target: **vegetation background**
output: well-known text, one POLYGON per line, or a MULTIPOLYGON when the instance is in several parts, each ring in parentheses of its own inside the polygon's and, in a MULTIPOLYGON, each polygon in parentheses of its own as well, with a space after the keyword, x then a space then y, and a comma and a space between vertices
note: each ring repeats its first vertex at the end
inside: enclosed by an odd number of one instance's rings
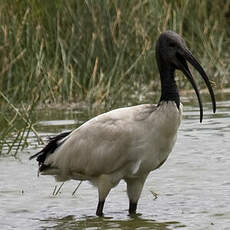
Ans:
MULTIPOLYGON (((41 0, 0 0, 0 139, 0 150, 10 135, 24 143, 30 131, 36 133, 31 115, 35 109, 52 105, 86 103, 90 109, 94 105, 102 105, 105 110, 113 108, 115 104, 127 105, 128 100, 134 98, 136 103, 150 100, 145 95, 152 95, 151 92, 159 92, 159 77, 155 59, 155 41, 161 32, 167 30, 173 30, 182 35, 194 55, 199 59, 211 80, 215 82, 217 88, 222 89, 230 86, 230 26, 230 0, 221 1, 217 0, 131 0, 57 0, 53 1, 41 0), (16 126, 17 121, 20 125, 16 126)), ((178 73, 178 84, 181 89, 190 89, 190 84, 178 73)), ((205 86, 198 76, 196 79, 200 87, 205 86)), ((8 144, 9 153, 12 145, 8 144)))

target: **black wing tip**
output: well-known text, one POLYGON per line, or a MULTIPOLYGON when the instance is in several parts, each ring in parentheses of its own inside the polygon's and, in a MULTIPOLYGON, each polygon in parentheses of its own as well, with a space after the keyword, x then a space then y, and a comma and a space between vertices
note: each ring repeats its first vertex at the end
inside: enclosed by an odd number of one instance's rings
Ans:
POLYGON ((39 172, 40 172, 44 171, 50 167, 50 165, 46 165, 43 163, 42 162, 39 166, 39 172))
POLYGON ((37 154, 31 156, 30 155, 29 160, 31 160, 36 157, 35 155, 37 154))
POLYGON ((59 143, 60 139, 61 140, 70 134, 73 131, 69 131, 67 132, 61 133, 53 137, 50 137, 48 142, 42 150, 35 154, 29 157, 29 160, 31 160, 37 157, 37 161, 39 162, 39 165, 44 163, 45 160, 48 155, 54 153, 55 151, 62 143, 59 143))
POLYGON ((31 160, 35 158, 41 154, 42 152, 40 150, 39 152, 29 157, 29 160, 31 160))

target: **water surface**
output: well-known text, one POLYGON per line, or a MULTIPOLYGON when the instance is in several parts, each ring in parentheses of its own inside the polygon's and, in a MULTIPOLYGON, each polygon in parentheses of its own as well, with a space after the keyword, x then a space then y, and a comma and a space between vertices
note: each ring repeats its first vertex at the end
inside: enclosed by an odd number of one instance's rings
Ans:
MULTIPOLYGON (((71 195, 78 184, 77 180, 64 183, 57 195, 53 195, 55 186, 59 187, 61 183, 56 183, 52 177, 46 176, 37 177, 37 168, 36 161, 29 161, 28 156, 38 151, 42 146, 37 146, 36 137, 30 136, 30 145, 25 151, 18 154, 19 160, 12 157, 0 157, 0 173, 0 223, 1 229, 86 229, 90 230, 101 229, 136 229, 140 230, 151 229, 163 230, 170 229, 230 229, 230 156, 229 152, 230 146, 230 101, 226 100, 218 103, 218 113, 213 117, 210 104, 206 103, 204 107, 205 114, 203 123, 199 124, 199 108, 187 104, 184 108, 184 119, 179 130, 177 142, 166 163, 159 169, 151 173, 146 181, 138 207, 138 212, 142 213, 136 218, 131 218, 127 213, 128 204, 125 183, 121 182, 117 187, 112 190, 107 199, 104 210, 105 218, 99 218, 94 215, 97 203, 97 190, 87 182, 82 183, 76 193, 71 195)), ((49 135, 55 134, 65 130, 69 130, 81 124, 91 116, 77 111, 64 112, 60 111, 41 111, 37 114, 39 122, 36 127, 40 134, 44 139, 49 135)))

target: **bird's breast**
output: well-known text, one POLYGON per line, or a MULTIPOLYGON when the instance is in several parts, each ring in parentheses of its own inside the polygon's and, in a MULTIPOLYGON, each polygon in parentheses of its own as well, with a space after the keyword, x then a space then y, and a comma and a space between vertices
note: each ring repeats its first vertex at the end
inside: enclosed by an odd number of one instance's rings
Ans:
POLYGON ((141 142, 140 149, 140 155, 141 163, 139 163, 139 169, 135 171, 137 174, 141 173, 149 172, 161 166, 165 162, 168 157, 169 153, 171 152, 176 141, 177 133, 181 120, 182 116, 182 104, 180 105, 180 109, 177 108, 175 102, 162 102, 159 106, 150 117, 148 122, 149 122, 146 126, 146 135, 143 135, 144 138, 139 142, 141 142))

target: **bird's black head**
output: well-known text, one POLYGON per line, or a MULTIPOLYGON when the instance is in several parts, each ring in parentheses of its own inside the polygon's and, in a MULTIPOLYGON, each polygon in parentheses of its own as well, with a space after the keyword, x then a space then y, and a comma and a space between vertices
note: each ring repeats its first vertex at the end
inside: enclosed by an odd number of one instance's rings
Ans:
POLYGON ((199 63, 194 57, 187 47, 184 40, 181 36, 176 33, 172 31, 166 31, 161 34, 158 39, 156 45, 156 56, 157 62, 161 77, 162 82, 167 81, 167 78, 174 77, 175 69, 181 70, 190 82, 192 85, 197 95, 200 108, 200 121, 202 121, 203 113, 203 108, 201 100, 200 95, 195 82, 187 64, 187 61, 197 69, 201 76, 204 80, 208 88, 211 98, 213 106, 213 111, 215 114, 216 108, 216 103, 214 94, 209 80, 205 72, 199 63))
POLYGON ((178 58, 178 54, 182 52, 180 51, 187 49, 184 39, 176 33, 172 31, 167 31, 163 33, 162 33, 159 38, 157 42, 156 47, 157 52, 156 52, 158 64, 162 63, 163 62, 168 65, 173 65, 175 69, 180 69, 180 64, 178 58))

